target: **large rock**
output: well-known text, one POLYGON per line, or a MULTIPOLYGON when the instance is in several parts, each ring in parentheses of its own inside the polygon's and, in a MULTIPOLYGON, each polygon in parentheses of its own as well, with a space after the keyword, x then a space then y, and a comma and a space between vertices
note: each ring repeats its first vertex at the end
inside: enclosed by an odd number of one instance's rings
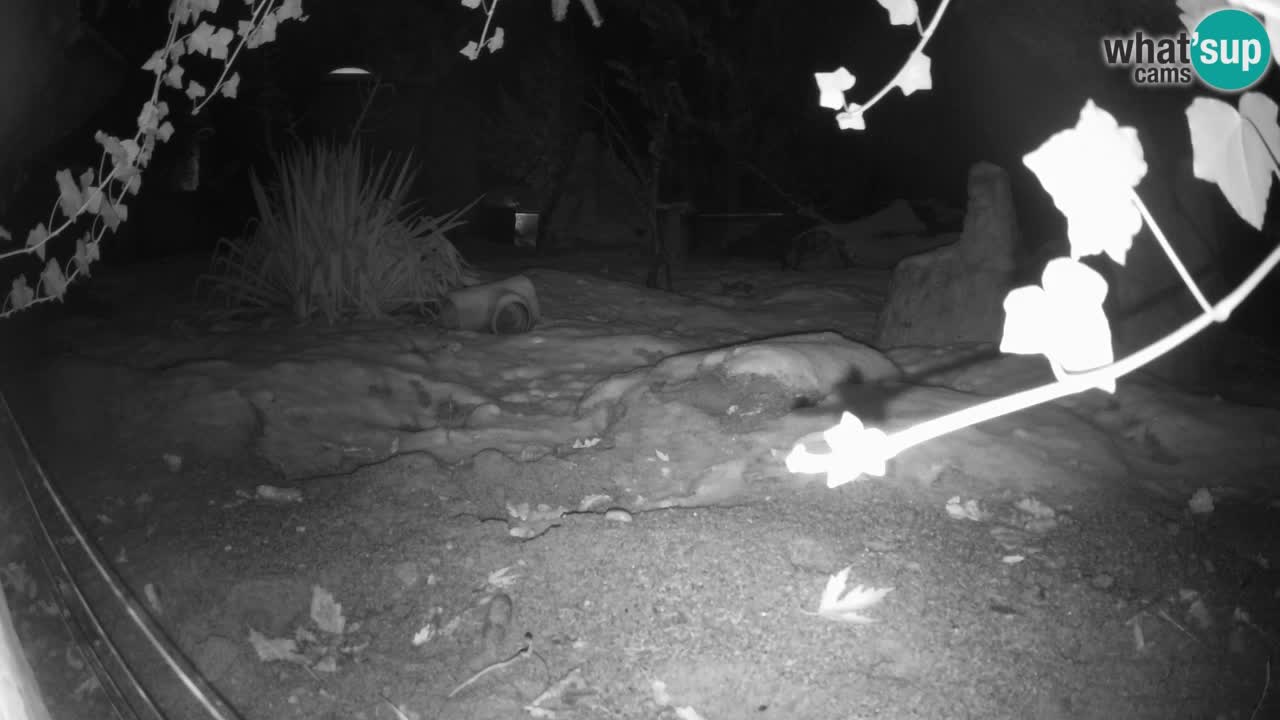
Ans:
POLYGON ((963 232, 954 244, 907 258, 896 266, 888 299, 879 319, 876 344, 880 347, 915 345, 937 346, 961 342, 998 343, 1002 334, 1004 297, 1013 285, 1018 231, 1009 178, 1004 170, 989 163, 979 163, 971 168, 968 180, 968 204, 963 232))

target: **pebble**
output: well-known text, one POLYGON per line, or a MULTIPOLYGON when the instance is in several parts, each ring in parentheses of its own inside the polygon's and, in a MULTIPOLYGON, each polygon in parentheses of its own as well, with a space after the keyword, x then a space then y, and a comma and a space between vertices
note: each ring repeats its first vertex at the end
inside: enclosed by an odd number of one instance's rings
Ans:
POLYGON ((417 585, 420 580, 420 572, 416 563, 410 561, 406 561, 395 566, 394 570, 394 574, 404 587, 408 588, 417 585))

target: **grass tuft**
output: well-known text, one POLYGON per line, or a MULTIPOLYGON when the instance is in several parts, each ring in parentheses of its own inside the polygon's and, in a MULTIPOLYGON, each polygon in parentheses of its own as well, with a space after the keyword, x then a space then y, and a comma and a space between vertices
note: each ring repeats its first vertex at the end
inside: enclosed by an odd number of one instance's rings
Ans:
POLYGON ((275 159, 276 180, 266 187, 254 173, 249 178, 260 218, 244 237, 219 241, 207 280, 232 316, 287 308, 301 322, 322 316, 331 326, 343 320, 381 318, 410 309, 434 317, 444 294, 465 284, 471 269, 445 234, 464 223, 462 218, 475 202, 436 218, 421 213, 409 197, 416 173, 409 157, 395 167, 390 154, 374 167, 358 143, 314 142, 275 159))

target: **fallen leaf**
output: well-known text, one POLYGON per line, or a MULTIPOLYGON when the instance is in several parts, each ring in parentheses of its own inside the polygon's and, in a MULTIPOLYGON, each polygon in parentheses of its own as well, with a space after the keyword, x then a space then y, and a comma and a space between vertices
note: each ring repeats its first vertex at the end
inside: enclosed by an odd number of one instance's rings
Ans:
POLYGON ((346 620, 342 612, 342 605, 335 602, 334 597, 330 592, 318 586, 313 586, 313 594, 310 615, 318 628, 324 632, 335 635, 341 635, 345 630, 346 620))
POLYGON ((859 585, 845 591, 852 565, 829 577, 821 598, 819 607, 816 613, 807 613, 821 616, 832 620, 860 624, 873 623, 874 619, 862 615, 860 611, 879 603, 893 588, 876 588, 859 585))
POLYGON ((296 642, 291 638, 280 638, 272 639, 251 628, 249 635, 249 641, 254 648, 260 660, 266 662, 281 661, 302 664, 307 664, 306 658, 298 652, 296 642))

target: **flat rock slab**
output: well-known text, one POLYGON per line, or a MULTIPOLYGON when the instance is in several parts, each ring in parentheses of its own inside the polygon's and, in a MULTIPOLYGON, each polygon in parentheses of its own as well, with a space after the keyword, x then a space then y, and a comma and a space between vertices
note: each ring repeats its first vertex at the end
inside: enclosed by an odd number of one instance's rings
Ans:
MULTIPOLYGON (((86 388, 114 397, 112 412, 103 416, 123 438, 145 437, 156 454, 225 458, 256 454, 289 481, 341 473, 415 452, 454 469, 470 487, 496 489, 471 498, 499 517, 507 501, 575 507, 587 497, 600 495, 627 509, 734 502, 824 480, 788 473, 783 459, 798 441, 821 447, 821 435, 846 410, 889 432, 1051 379, 1041 360, 976 353, 973 347, 897 349, 890 356, 833 333, 802 333, 759 339, 785 323, 764 313, 699 305, 693 299, 612 287, 607 281, 564 274, 542 274, 552 318, 526 335, 494 336, 407 325, 303 330, 244 328, 174 341, 145 340, 152 365, 123 370, 81 359, 64 364, 60 388, 86 388), (574 307, 574 317, 554 317, 556 308, 574 307), (578 290, 590 303, 570 300, 578 290)), ((890 464, 890 478, 930 492, 954 494, 1001 491, 1059 497, 1129 482, 1176 492, 1259 481, 1261 469, 1280 466, 1280 412, 1221 403, 1123 381, 1115 397, 1094 391, 965 429, 909 449, 890 464)), ((83 418, 93 414, 84 392, 68 390, 63 399, 83 418)))

